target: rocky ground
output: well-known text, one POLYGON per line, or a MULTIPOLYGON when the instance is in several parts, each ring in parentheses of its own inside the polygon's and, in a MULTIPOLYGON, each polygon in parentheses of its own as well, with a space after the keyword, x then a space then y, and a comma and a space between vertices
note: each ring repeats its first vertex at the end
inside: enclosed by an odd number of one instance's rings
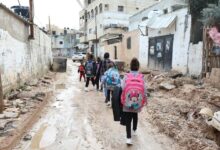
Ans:
MULTIPOLYGON (((38 111, 39 107, 42 107, 42 102, 46 101, 47 95, 53 91, 53 79, 52 79, 54 75, 53 73, 48 73, 48 75, 38 80, 36 79, 29 82, 25 83, 26 84, 18 89, 14 90, 13 90, 8 94, 6 96, 4 100, 4 104, 5 108, 4 112, 0 115, 0 149, 2 149, 6 146, 11 144, 11 142, 16 140, 20 133, 22 133, 24 129, 29 127, 27 126, 31 126, 30 122, 32 118, 31 117, 38 111)), ((27 135, 24 140, 27 140, 31 138, 31 137, 27 135)))
POLYGON ((220 90, 214 88, 209 84, 209 80, 205 79, 201 80, 197 79, 193 79, 188 77, 184 77, 176 71, 167 74, 151 73, 145 76, 148 83, 149 99, 149 104, 147 107, 147 112, 145 112, 148 120, 154 125, 156 125, 161 133, 164 133, 175 140, 178 144, 188 150, 215 150, 219 149, 220 139, 220 133, 216 129, 212 127, 207 125, 204 118, 199 113, 202 108, 210 108, 214 112, 219 111, 220 105, 220 90))
POLYGON ((92 90, 88 93, 84 92, 84 83, 78 81, 77 64, 69 61, 67 73, 57 73, 59 74, 50 73, 46 76, 38 80, 34 80, 25 84, 23 87, 8 94, 5 99, 5 109, 3 114, 0 114, 0 149, 9 143, 11 139, 19 133, 23 133, 24 124, 32 117, 35 111, 42 109, 42 113, 39 120, 34 120, 29 126, 30 130, 20 141, 14 150, 37 149, 43 148, 48 149, 59 149, 72 150, 74 146, 77 149, 105 149, 109 150, 116 149, 154 149, 158 150, 163 149, 172 150, 218 150, 220 142, 220 132, 207 124, 203 116, 199 113, 202 108, 209 108, 214 112, 218 111, 220 106, 220 91, 209 84, 209 79, 194 79, 184 76, 177 72, 164 73, 154 72, 146 72, 145 78, 147 82, 148 89, 149 103, 139 117, 138 136, 134 138, 134 145, 130 148, 125 145, 125 128, 118 123, 113 121, 112 110, 105 106, 103 94, 99 92, 92 90), (53 93, 50 103, 45 107, 41 105, 47 100, 47 95, 53 93), (35 122, 36 124, 32 127, 35 122))

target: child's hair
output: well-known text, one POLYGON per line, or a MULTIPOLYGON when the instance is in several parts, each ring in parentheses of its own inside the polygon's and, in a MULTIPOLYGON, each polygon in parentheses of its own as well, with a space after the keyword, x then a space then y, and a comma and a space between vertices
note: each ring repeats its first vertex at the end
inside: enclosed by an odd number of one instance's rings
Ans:
POLYGON ((97 62, 100 62, 101 60, 101 58, 99 57, 97 57, 97 62))
POLYGON ((131 71, 138 71, 140 66, 140 64, 137 58, 133 58, 130 63, 130 67, 131 71))
POLYGON ((104 59, 108 59, 110 56, 108 52, 107 51, 104 55, 104 59))
POLYGON ((93 58, 94 58, 92 54, 89 54, 88 56, 88 60, 93 60, 93 58))

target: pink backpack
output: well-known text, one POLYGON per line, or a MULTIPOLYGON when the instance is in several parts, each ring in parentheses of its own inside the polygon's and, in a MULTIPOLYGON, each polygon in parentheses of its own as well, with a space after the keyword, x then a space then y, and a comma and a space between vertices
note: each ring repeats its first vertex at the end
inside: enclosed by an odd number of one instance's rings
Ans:
POLYGON ((123 105, 123 111, 126 112, 140 112, 143 107, 147 102, 147 98, 145 94, 144 85, 143 75, 141 74, 134 75, 131 73, 129 73, 126 75, 125 86, 121 96, 121 102, 123 105))

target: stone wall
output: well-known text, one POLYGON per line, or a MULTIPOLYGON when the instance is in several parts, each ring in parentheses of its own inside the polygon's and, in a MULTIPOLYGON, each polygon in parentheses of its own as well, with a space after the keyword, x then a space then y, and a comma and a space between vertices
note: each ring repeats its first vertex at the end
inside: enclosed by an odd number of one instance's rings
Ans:
POLYGON ((0 68, 2 76, 2 82, 4 93, 21 85, 27 81, 41 76, 47 72, 49 68, 52 61, 51 38, 43 32, 36 26, 34 28, 34 39, 29 41, 29 26, 28 22, 17 16, 4 6, 0 4, 0 68))

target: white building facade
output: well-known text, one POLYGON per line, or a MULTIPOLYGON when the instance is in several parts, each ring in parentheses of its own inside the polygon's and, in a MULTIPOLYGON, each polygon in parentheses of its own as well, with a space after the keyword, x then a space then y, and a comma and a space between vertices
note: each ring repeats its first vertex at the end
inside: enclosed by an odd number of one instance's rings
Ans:
POLYGON ((79 43, 80 34, 82 34, 78 31, 73 29, 65 28, 63 30, 56 28, 57 29, 52 29, 51 33, 52 39, 52 46, 53 56, 56 56, 71 57, 76 50, 77 50, 77 46, 79 43))
POLYGON ((85 7, 80 13, 80 30, 84 32, 84 36, 81 36, 80 41, 81 43, 85 43, 89 45, 89 51, 93 52, 96 56, 102 56, 102 55, 104 51, 103 42, 117 38, 115 39, 121 40, 121 36, 124 32, 128 31, 129 23, 129 17, 146 7, 150 6, 158 2, 158 0, 119 0, 121 1, 115 0, 110 0, 112 1, 104 0, 85 0, 84 3, 85 7))
POLYGON ((139 55, 139 59, 141 62, 142 68, 150 68, 150 69, 163 71, 176 70, 186 74, 194 75, 199 76, 202 70, 202 42, 196 45, 190 44, 191 24, 191 16, 188 11, 187 3, 181 0, 162 0, 161 2, 143 10, 129 18, 130 20, 129 33, 137 29, 140 33, 138 38, 139 40, 139 49, 138 47, 139 55))

